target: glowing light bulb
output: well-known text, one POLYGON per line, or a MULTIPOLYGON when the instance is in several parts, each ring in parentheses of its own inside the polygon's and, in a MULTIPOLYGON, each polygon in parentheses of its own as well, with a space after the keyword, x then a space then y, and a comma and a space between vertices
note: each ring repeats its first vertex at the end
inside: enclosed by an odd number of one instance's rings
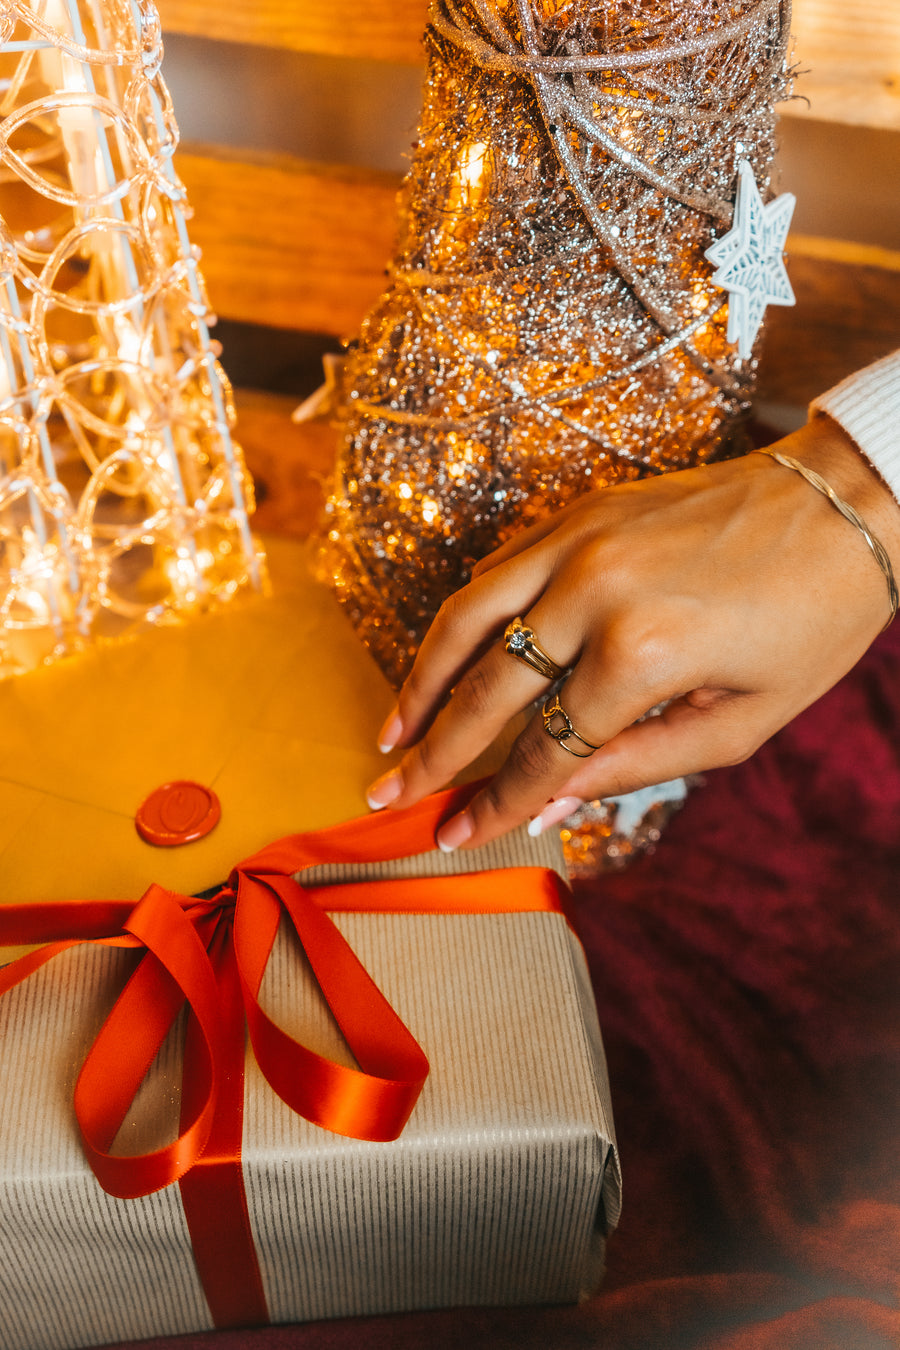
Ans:
POLYGON ((484 173, 484 164, 487 147, 486 143, 478 142, 464 147, 460 156, 460 178, 462 182, 470 191, 477 188, 480 184, 484 173))

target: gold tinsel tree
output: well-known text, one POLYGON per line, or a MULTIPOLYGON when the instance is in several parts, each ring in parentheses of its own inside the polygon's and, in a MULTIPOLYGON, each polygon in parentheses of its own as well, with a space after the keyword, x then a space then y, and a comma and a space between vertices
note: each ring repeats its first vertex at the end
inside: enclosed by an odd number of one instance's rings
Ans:
POLYGON ((747 161, 765 198, 774 148, 774 103, 786 93, 789 3, 776 0, 435 0, 425 38, 428 66, 419 136, 400 200, 398 242, 385 290, 348 353, 343 376, 345 431, 321 564, 361 634, 391 678, 399 682, 441 600, 466 580, 472 563, 512 532, 588 489, 706 460, 720 449, 727 427, 746 409, 756 365, 726 340, 727 297, 713 284, 705 250, 731 226, 739 162, 747 161))

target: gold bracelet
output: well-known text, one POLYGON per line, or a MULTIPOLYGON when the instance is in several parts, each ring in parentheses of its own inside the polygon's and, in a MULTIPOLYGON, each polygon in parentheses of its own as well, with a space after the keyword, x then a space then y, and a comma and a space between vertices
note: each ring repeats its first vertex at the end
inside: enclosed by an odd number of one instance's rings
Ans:
POLYGON ((795 459, 774 450, 762 447, 754 451, 768 456, 784 466, 797 472, 812 486, 825 495, 842 516, 859 530, 872 552, 887 581, 891 614, 884 628, 890 626, 896 616, 900 602, 897 585, 890 559, 883 545, 872 533, 860 515, 847 503, 841 499, 830 485, 816 472, 795 459))

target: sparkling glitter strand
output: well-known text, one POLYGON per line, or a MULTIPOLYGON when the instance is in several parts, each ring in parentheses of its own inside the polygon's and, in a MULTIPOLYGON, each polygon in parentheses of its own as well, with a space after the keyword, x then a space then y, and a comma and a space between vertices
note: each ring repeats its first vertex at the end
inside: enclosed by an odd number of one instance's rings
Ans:
POLYGON ((439 604, 467 579, 472 563, 512 533, 587 490, 707 460, 721 450, 727 430, 746 409, 756 368, 727 341, 727 307, 703 252, 731 225, 738 162, 747 161, 765 198, 774 150, 774 104, 788 93, 789 3, 772 0, 435 0, 425 37, 428 67, 419 137, 399 202, 399 238, 387 286, 348 352, 343 378, 343 438, 320 565, 389 678, 399 684, 439 604))

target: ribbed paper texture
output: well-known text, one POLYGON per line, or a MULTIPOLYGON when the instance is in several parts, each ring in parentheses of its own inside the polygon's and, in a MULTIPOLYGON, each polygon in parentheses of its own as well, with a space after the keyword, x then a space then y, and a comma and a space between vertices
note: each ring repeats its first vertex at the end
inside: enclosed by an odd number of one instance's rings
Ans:
MULTIPOLYGON (((81 1153, 72 1103, 74 1085, 85 1054, 133 959, 108 949, 83 947, 64 953, 0 1001, 0 1345, 5 1350, 54 1350, 212 1326, 194 1266, 178 1187, 173 1187, 139 1202, 112 1199, 99 1187, 81 1153)), ((165 1064, 159 1065, 158 1094, 171 1103, 178 1098, 165 1064)))
MULTIPOLYGON (((247 1141, 266 1140, 249 1152, 246 1173, 252 1220, 265 1267, 267 1296, 275 1320, 287 1320, 299 1306, 307 1317, 445 1304, 573 1301, 595 1280, 594 1229, 604 1181, 610 1221, 618 1215, 617 1174, 613 1160, 606 1169, 612 1138, 592 1002, 583 1007, 583 953, 563 920, 554 915, 413 916, 342 914, 336 919, 351 945, 428 1054, 432 1073, 401 1140, 393 1144, 360 1143, 333 1136, 302 1121, 264 1088, 254 1065, 246 1119, 247 1141), (272 1224, 268 1189, 277 1173, 289 1221, 272 1224)), ((278 944, 263 989, 265 1006, 278 1008, 283 1024, 322 1052, 349 1060, 325 1010, 299 981, 289 943, 278 944)))
POLYGON ((377 863, 357 864, 328 864, 307 869, 301 876, 310 884, 331 884, 369 879, 442 876, 507 868, 524 865, 544 867, 554 871, 568 884, 565 860, 558 831, 550 830, 534 839, 528 835, 526 826, 521 827, 477 849, 465 849, 446 854, 436 849, 409 857, 377 863))
MULTIPOLYGON (((337 915, 340 928, 427 1053, 432 1073, 402 1138, 393 1144, 360 1143, 320 1130, 297 1117, 271 1092, 248 1055, 244 1148, 246 1189, 273 1322, 427 1306, 574 1300, 598 1278, 598 1224, 616 1221, 620 1193, 605 1068, 583 952, 560 915, 378 915, 337 915)), ((140 1201, 115 1201, 99 1188, 80 1153, 71 1100, 77 1070, 132 957, 108 950, 81 948, 62 956, 0 1002, 0 1343, 1 1350, 52 1350, 208 1328, 210 1319, 194 1269, 178 1187, 140 1201)), ((292 939, 281 934, 264 981, 262 1001, 287 1030, 315 1048, 352 1062, 292 939)), ((177 1050, 167 1045, 155 1070, 151 1097, 173 1123, 177 1117, 177 1050)), ((125 1129, 125 1149, 162 1142, 157 1122, 125 1129)))

